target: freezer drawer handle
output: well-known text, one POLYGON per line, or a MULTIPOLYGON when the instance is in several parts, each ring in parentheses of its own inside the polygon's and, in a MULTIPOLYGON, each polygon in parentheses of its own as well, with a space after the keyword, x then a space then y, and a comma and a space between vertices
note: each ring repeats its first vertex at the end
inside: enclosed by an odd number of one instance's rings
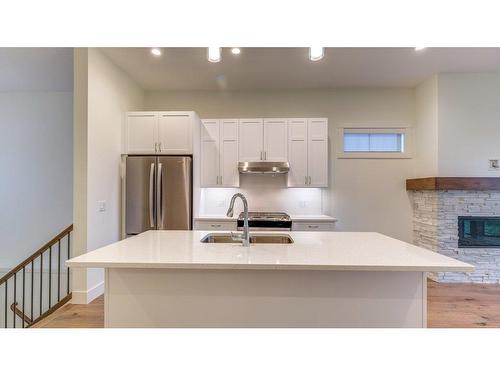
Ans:
POLYGON ((153 211, 154 203, 154 163, 151 163, 150 169, 149 188, 149 209, 150 227, 154 229, 154 215, 153 211))

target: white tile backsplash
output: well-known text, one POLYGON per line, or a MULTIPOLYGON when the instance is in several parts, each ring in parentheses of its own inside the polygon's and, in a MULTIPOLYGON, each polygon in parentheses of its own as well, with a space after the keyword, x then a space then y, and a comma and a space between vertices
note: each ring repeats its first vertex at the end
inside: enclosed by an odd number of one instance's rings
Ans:
MULTIPOLYGON (((222 215, 226 213, 231 198, 234 193, 239 192, 243 193, 247 198, 249 205, 249 210, 258 211, 284 211, 292 215, 314 215, 323 213, 322 200, 323 189, 319 188, 287 188, 287 184, 286 175, 248 175, 242 174, 240 177, 240 188, 201 188, 200 215, 222 215)), ((235 206, 235 215, 239 214, 243 208, 241 200, 238 200, 235 206)))

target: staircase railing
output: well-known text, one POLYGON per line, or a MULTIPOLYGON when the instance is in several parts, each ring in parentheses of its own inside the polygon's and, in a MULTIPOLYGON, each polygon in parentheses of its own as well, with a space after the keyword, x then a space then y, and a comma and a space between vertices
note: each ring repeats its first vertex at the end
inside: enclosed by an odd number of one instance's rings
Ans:
POLYGON ((43 319, 71 299, 70 269, 64 265, 65 260, 70 259, 71 249, 71 233, 74 225, 70 225, 33 254, 0 278, 0 306, 4 305, 0 313, 0 327, 11 328, 24 328, 29 327, 43 319))

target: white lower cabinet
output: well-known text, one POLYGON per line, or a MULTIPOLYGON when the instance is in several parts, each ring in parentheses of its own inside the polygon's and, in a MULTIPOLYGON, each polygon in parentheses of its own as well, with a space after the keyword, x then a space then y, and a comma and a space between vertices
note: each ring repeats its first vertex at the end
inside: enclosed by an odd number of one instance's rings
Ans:
POLYGON ((225 120, 213 119, 202 120, 201 143, 201 187, 239 187, 238 159, 238 120, 224 119, 225 120))
POLYGON ((199 220, 195 219, 195 230, 219 230, 236 231, 237 229, 237 225, 236 221, 221 221, 213 220, 215 221, 199 220))
POLYGON ((334 223, 332 222, 292 222, 292 231, 333 231, 334 229, 334 223))

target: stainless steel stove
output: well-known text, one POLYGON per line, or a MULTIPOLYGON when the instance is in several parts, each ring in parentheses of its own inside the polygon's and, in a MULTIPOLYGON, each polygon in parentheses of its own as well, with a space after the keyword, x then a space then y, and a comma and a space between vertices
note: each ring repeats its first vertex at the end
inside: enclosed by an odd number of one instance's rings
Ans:
MULTIPOLYGON (((249 212, 248 214, 249 226, 250 230, 255 231, 290 231, 292 227, 292 221, 289 215, 283 212, 249 212)), ((243 230, 244 217, 244 213, 242 211, 238 217, 237 224, 237 230, 243 230)))

